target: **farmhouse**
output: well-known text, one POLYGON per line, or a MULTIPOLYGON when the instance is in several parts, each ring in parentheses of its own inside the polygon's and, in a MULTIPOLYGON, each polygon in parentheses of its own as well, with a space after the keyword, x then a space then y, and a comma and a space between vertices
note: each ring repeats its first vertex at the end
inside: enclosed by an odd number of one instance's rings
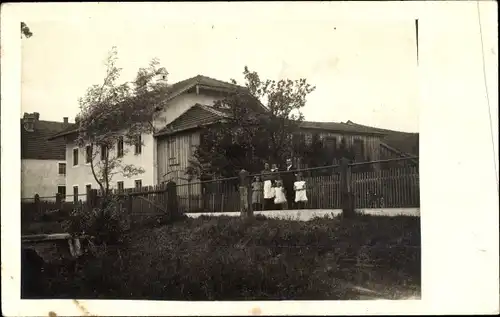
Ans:
POLYGON ((24 117, 20 119, 21 137, 21 198, 33 198, 36 193, 41 197, 53 197, 57 193, 66 194, 66 166, 65 151, 66 145, 64 140, 60 140, 48 141, 47 138, 55 133, 69 127, 68 118, 64 118, 64 122, 45 121, 40 119, 40 114, 36 112, 34 113, 24 113, 24 117))
MULTIPOLYGON (((208 108, 212 107, 215 101, 222 99, 230 92, 234 92, 236 88, 245 92, 246 88, 203 76, 200 75, 178 82, 170 86, 168 93, 165 97, 165 102, 162 109, 160 109, 154 124, 156 130, 159 131, 198 103, 208 108)), ((165 139, 158 138, 155 134, 141 134, 142 145, 132 146, 129 150, 126 144, 122 144, 125 154, 122 160, 123 164, 132 164, 143 168, 146 172, 129 179, 119 175, 114 175, 112 188, 125 188, 151 186, 161 183, 165 178, 164 163, 167 158, 164 153, 165 145, 165 139)), ((49 140, 65 143, 65 154, 67 167, 66 182, 74 197, 85 194, 88 190, 98 188, 90 167, 91 158, 86 149, 78 147, 75 141, 78 134, 78 127, 74 123, 65 129, 50 136, 49 140)), ((178 162, 170 160, 170 166, 174 167, 178 166, 178 162)), ((264 110, 263 106, 256 102, 255 107, 264 110)), ((175 151, 175 147, 170 147, 171 151, 175 151)), ((84 201, 84 195, 80 198, 84 201)))
MULTIPOLYGON (((148 186, 153 186, 172 179, 179 184, 184 184, 188 182, 188 176, 186 170, 188 163, 200 141, 200 133, 204 125, 214 124, 220 119, 228 116, 224 109, 214 108, 214 102, 222 99, 233 91, 248 92, 247 88, 200 75, 173 84, 170 88, 168 93, 165 97, 165 103, 155 122, 155 133, 141 136, 143 144, 132 148, 124 155, 123 164, 132 164, 143 167, 146 172, 130 179, 115 174, 113 180, 112 188, 124 188, 148 186)), ((305 142, 311 142, 313 136, 318 136, 326 141, 327 146, 331 146, 332 152, 342 141, 348 146, 356 149, 356 160, 363 161, 380 159, 381 152, 380 145, 384 133, 369 128, 349 125, 344 123, 304 121, 302 125, 302 134, 305 142)), ((86 154, 86 150, 78 147, 75 142, 78 131, 77 127, 73 125, 63 131, 54 135, 49 139, 56 140, 64 139, 66 146, 66 162, 68 167, 66 178, 66 185, 72 189, 74 195, 82 194, 89 188, 98 188, 90 168, 90 159, 86 154)), ((256 112, 264 112, 268 109, 256 100, 246 105, 256 112)), ((195 188, 191 186, 193 193, 201 192, 201 188, 195 188)))

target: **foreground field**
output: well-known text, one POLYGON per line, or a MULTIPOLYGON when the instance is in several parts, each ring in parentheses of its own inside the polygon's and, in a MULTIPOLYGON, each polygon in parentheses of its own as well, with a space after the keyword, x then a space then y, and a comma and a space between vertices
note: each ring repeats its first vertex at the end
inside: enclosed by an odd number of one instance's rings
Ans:
POLYGON ((420 287, 420 221, 418 217, 391 217, 361 216, 351 220, 317 218, 308 222, 287 220, 270 219, 260 216, 250 222, 231 217, 201 217, 194 219, 188 219, 161 227, 136 230, 124 236, 123 243, 117 246, 96 247, 93 255, 80 260, 78 268, 55 268, 51 278, 45 279, 45 294, 31 294, 44 297, 59 298, 153 299, 174 300, 233 300, 256 299, 334 300, 359 298, 359 292, 354 291, 352 285, 367 287, 377 284, 379 293, 394 294, 399 292, 404 293, 418 294, 420 287))

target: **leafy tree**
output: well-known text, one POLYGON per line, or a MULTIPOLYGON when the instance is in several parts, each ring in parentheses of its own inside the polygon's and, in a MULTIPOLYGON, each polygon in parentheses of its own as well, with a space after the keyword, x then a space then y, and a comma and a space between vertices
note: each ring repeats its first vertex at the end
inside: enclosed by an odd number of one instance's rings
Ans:
POLYGON ((90 168, 103 196, 103 205, 109 201, 111 180, 115 174, 121 174, 127 178, 144 172, 143 168, 128 164, 124 164, 122 160, 128 151, 125 145, 143 147, 141 135, 154 132, 154 123, 157 119, 156 115, 167 91, 167 82, 154 80, 159 76, 166 78, 167 74, 166 68, 159 67, 159 60, 153 59, 147 68, 140 68, 134 81, 120 84, 117 83, 121 70, 116 66, 117 58, 117 49, 113 47, 106 61, 106 74, 102 84, 91 86, 83 97, 79 99, 80 111, 75 120, 79 127, 77 143, 80 147, 85 149, 90 157, 90 168), (122 151, 118 152, 118 143, 123 143, 122 151))
MULTIPOLYGON (((252 172, 256 172, 262 169, 263 161, 282 162, 292 153, 293 146, 292 135, 297 132, 303 117, 301 110, 305 105, 307 96, 316 88, 308 84, 306 79, 292 80, 288 79, 278 80, 262 80, 257 73, 245 67, 244 72, 246 90, 237 90, 228 97, 216 102, 214 107, 225 113, 226 117, 218 122, 203 129, 203 138, 196 150, 187 173, 199 176, 204 173, 226 176, 235 176, 240 169, 244 168, 252 172), (257 102, 266 106, 267 110, 263 111, 257 111, 255 106, 257 102)), ((237 83, 232 78, 231 83, 237 83)))
POLYGON ((24 36, 27 38, 30 38, 33 34, 30 30, 26 23, 25 22, 21 22, 21 37, 24 36))

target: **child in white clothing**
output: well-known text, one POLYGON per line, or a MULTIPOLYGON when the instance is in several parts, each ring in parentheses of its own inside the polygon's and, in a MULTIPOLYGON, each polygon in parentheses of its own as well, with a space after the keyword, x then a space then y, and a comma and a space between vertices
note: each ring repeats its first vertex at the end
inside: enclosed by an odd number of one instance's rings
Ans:
POLYGON ((308 200, 307 198, 306 187, 306 182, 303 180, 302 173, 299 173, 296 178, 296 180, 294 183, 295 197, 295 201, 298 207, 298 209, 303 209, 308 200))
POLYGON ((276 182, 275 193, 275 197, 274 201, 276 208, 276 209, 281 210, 286 205, 287 201, 285 196, 283 184, 282 180, 277 180, 276 182))

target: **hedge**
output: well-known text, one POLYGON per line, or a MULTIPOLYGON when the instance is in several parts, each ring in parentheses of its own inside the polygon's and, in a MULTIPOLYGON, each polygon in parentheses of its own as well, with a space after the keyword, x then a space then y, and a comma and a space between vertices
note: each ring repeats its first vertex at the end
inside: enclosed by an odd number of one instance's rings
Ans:
POLYGON ((323 300, 352 299, 355 295, 347 286, 349 282, 358 282, 359 270, 355 263, 356 259, 363 258, 371 265, 369 278, 391 284, 420 285, 420 220, 416 217, 389 217, 361 216, 349 220, 319 218, 306 222, 289 220, 267 219, 263 215, 247 221, 231 217, 212 217, 202 216, 194 219, 189 218, 179 222, 157 228, 148 228, 133 231, 124 237, 123 244, 118 246, 96 247, 93 254, 81 259, 80 268, 76 273, 58 274, 50 281, 51 297, 66 298, 144 299, 173 300, 239 300, 248 299, 271 300, 323 300))

